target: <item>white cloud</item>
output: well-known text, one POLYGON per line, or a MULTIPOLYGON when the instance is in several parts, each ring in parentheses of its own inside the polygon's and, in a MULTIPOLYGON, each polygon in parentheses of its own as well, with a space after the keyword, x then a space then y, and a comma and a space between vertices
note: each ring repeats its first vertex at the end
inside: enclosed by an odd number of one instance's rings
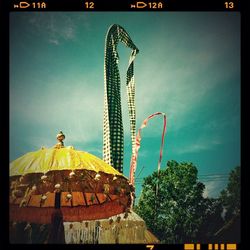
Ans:
POLYGON ((190 145, 187 145, 176 150, 175 152, 178 154, 192 153, 196 153, 202 151, 210 150, 214 148, 216 145, 220 145, 222 143, 219 141, 202 141, 204 142, 197 143, 197 142, 193 144, 194 143, 190 143, 190 145))
POLYGON ((221 179, 217 180, 215 175, 214 178, 215 180, 206 181, 202 181, 205 185, 205 189, 203 195, 204 198, 211 197, 215 198, 219 196, 220 192, 225 188, 227 181, 228 180, 219 180, 221 179))
POLYGON ((219 136, 215 135, 211 135, 209 136, 202 134, 199 137, 193 138, 193 141, 190 141, 189 139, 188 144, 177 145, 179 146, 174 145, 174 149, 173 150, 176 154, 195 153, 202 151, 210 150, 215 148, 217 146, 222 144, 222 142, 219 136))
MULTIPOLYGON (((37 128, 41 127, 45 128, 49 131, 53 130, 57 131, 58 130, 68 131, 67 139, 72 143, 81 143, 85 144, 91 141, 95 141, 102 137, 103 101, 103 93, 101 88, 96 88, 86 82, 86 78, 73 81, 72 84, 67 84, 52 82, 50 84, 43 92, 42 88, 38 96, 29 95, 29 100, 23 96, 12 97, 11 114, 11 122, 14 124, 15 119, 20 119, 28 124, 32 124, 37 128)), ((38 141, 35 137, 33 141, 38 141)))
MULTIPOLYGON (((205 131, 206 133, 200 133, 195 137, 191 139, 193 140, 188 139, 188 145, 186 140, 183 141, 183 144, 173 145, 173 151, 177 154, 193 153, 197 153, 203 151, 211 150, 225 143, 225 138, 223 138, 221 134, 223 130, 227 128, 227 127, 237 123, 239 119, 240 118, 236 116, 232 116, 228 119, 222 118, 220 118, 216 120, 211 120, 199 128, 200 131, 205 131)), ((226 139, 230 141, 230 137, 226 139)), ((179 133, 174 131, 173 131, 175 133, 179 133)), ((190 122, 189 125, 191 125, 190 122)))
POLYGON ((74 40, 76 36, 76 26, 73 20, 69 15, 62 13, 41 13, 37 12, 39 13, 29 13, 29 18, 28 20, 30 25, 34 28, 29 30, 32 32, 32 31, 36 32, 36 35, 40 36, 44 35, 49 43, 56 45, 58 45, 62 42, 69 40, 74 40))
POLYGON ((59 45, 59 41, 56 39, 49 39, 49 43, 56 45, 59 45))

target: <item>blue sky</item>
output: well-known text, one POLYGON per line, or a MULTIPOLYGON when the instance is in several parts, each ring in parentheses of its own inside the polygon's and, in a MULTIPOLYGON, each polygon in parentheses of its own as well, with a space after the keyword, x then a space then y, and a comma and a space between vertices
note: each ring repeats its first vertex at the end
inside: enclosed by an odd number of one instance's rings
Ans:
MULTIPOLYGON (((240 14, 236 12, 116 12, 101 12, 89 13, 77 12, 19 12, 10 14, 10 162, 28 152, 38 150, 41 146, 52 147, 56 141, 55 136, 61 129, 66 135, 65 145, 71 145, 80 150, 87 151, 102 158, 102 135, 104 82, 103 78, 104 48, 105 35, 110 25, 117 23, 125 28, 140 51, 135 61, 136 104, 137 130, 146 117, 157 111, 165 112, 167 116, 167 131, 161 168, 165 168, 167 160, 172 160, 193 162, 197 167, 202 180, 206 185, 205 196, 217 196, 226 183, 230 170, 240 163, 240 14), (215 174, 214 178, 209 177, 210 174, 215 174)), ((159 155, 162 127, 162 116, 149 121, 148 125, 142 132, 142 138, 138 161, 136 177, 144 165, 140 177, 144 177, 156 170, 159 155)), ((131 50, 119 44, 122 104, 125 139, 124 175, 128 176, 131 151, 128 111, 126 100, 125 75, 131 50)), ((141 192, 140 181, 136 187, 137 198, 141 192)))

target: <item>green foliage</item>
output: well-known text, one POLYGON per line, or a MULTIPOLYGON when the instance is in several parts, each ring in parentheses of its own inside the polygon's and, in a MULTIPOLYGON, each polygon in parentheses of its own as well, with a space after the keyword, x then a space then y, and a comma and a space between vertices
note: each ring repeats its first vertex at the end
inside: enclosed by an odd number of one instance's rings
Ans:
POLYGON ((241 188, 240 181, 240 167, 238 166, 230 172, 230 174, 227 187, 221 192, 220 199, 223 205, 226 209, 226 215, 225 217, 226 221, 230 220, 233 216, 241 214, 240 213, 240 186, 241 188))
POLYGON ((143 190, 138 205, 135 209, 136 211, 145 221, 150 230, 164 243, 178 243, 191 242, 195 241, 200 225, 201 227, 204 211, 204 199, 202 195, 205 187, 204 184, 197 181, 197 168, 191 163, 178 163, 175 161, 168 161, 166 169, 160 170, 159 175, 157 171, 150 176, 146 177, 142 186, 143 190), (158 185, 158 194, 156 195, 157 183, 158 185))
POLYGON ((224 220, 223 220, 221 215, 223 211, 223 207, 221 202, 220 199, 208 198, 204 198, 203 203, 204 210, 203 219, 202 223, 199 229, 199 232, 197 236, 197 242, 207 243, 211 243, 215 241, 213 237, 215 232, 217 232, 224 224, 224 220))
MULTIPOLYGON (((169 161, 166 168, 158 173, 156 170, 151 176, 144 178, 142 194, 136 207, 135 210, 145 221, 150 230, 160 239, 162 243, 174 243, 197 242, 208 243, 218 239, 214 235, 219 230, 230 220, 240 214, 240 166, 231 171, 226 189, 222 191, 220 197, 216 199, 212 198, 204 198, 203 193, 205 186, 197 180, 197 168, 191 163, 184 162, 180 163, 173 161, 169 161), (226 208, 225 222, 222 218, 223 207, 226 208)), ((236 227, 235 232, 240 228, 236 227)))

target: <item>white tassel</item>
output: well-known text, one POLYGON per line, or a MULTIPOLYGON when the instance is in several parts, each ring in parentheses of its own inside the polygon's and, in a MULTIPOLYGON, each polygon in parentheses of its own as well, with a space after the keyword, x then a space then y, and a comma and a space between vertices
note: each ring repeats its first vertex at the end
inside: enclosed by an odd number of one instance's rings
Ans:
POLYGON ((129 213, 128 217, 125 220, 123 214, 122 214, 105 219, 103 219, 96 221, 68 222, 64 222, 65 234, 65 240, 66 244, 101 244, 106 243, 113 244, 117 242, 120 243, 145 243, 145 233, 146 227, 145 223, 139 216, 134 213, 129 213), (121 219, 120 222, 116 222, 119 215, 121 219), (110 224, 111 219, 114 221, 110 224), (74 226, 70 228, 70 224, 74 226), (85 224, 88 223, 88 226, 85 224))

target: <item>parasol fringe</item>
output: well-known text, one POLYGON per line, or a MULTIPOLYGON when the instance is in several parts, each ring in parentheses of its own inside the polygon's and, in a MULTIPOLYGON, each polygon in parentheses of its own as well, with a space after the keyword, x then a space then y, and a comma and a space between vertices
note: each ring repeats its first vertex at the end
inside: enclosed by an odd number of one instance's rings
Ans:
POLYGON ((133 243, 159 243, 154 239, 148 239, 147 235, 148 233, 145 223, 136 213, 132 212, 126 217, 125 213, 119 214, 105 219, 95 220, 84 220, 80 222, 64 222, 60 232, 64 232, 63 235, 54 233, 57 232, 51 227, 50 223, 45 224, 14 222, 12 223, 11 240, 12 243, 55 243, 57 240, 56 235, 64 236, 62 237, 60 242, 68 244, 96 244, 133 243))
POLYGON ((132 243, 145 243, 145 238, 146 226, 144 221, 123 220, 119 222, 116 220, 119 216, 115 220, 108 219, 96 221, 69 222, 64 222, 65 240, 66 244, 93 244, 132 243))
MULTIPOLYGON (((111 216, 125 212, 125 207, 119 204, 118 199, 113 201, 107 202, 100 205, 94 205, 86 207, 87 206, 67 207, 61 207, 63 215, 64 221, 75 221, 92 220, 96 220, 110 217, 111 216)), ((42 209, 38 207, 20 207, 17 205, 10 205, 10 221, 27 221, 36 223, 45 224, 50 223, 50 217, 53 211, 54 207, 43 207, 42 209)), ((128 198, 124 198, 125 201, 128 198)))

